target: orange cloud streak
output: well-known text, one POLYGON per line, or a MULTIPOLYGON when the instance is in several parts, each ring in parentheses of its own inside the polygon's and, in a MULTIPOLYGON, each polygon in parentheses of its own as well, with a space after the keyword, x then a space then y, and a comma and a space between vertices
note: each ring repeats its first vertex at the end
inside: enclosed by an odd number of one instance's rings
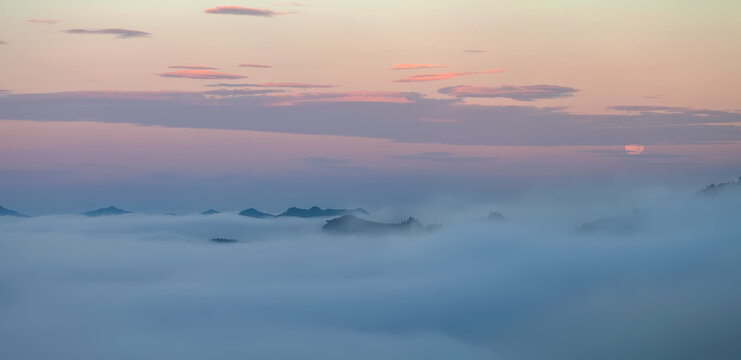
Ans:
POLYGON ((182 78, 195 79, 237 79, 246 78, 246 76, 237 75, 224 73, 216 72, 210 70, 192 69, 185 69, 187 70, 182 70, 164 73, 157 75, 164 77, 182 78))
POLYGON ((488 74, 499 73, 504 71, 504 69, 494 69, 485 71, 477 72, 462 72, 440 73, 426 74, 412 75, 402 79, 395 80, 392 82, 421 82, 443 80, 464 76, 482 74, 488 74))
POLYGON ((443 65, 429 64, 418 64, 402 63, 398 63, 400 64, 396 64, 390 69, 395 70, 406 70, 413 69, 434 68, 449 68, 450 66, 443 65))
POLYGON ((219 68, 209 66, 191 65, 171 65, 173 66, 169 66, 169 68, 176 69, 183 69, 202 70, 215 70, 219 68))
POLYGON ((246 64, 240 64, 237 66, 241 67, 245 67, 262 68, 272 68, 272 66, 270 65, 258 64, 254 64, 248 63, 246 64))

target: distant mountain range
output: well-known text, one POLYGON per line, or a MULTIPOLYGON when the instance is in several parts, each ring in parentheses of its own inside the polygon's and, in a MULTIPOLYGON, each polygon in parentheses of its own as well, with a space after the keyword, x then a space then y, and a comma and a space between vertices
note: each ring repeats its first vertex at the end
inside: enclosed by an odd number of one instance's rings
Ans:
MULTIPOLYGON (((254 208, 250 208, 240 211, 239 215, 252 218, 267 219, 282 217, 312 218, 333 217, 341 217, 330 221, 338 220, 340 222, 324 225, 329 231, 334 231, 333 227, 341 228, 339 224, 348 224, 346 228, 365 230, 397 227, 405 223, 394 224, 378 223, 358 218, 357 215, 371 215, 368 211, 361 208, 349 209, 323 209, 317 206, 306 208, 292 207, 277 215, 263 212, 254 208), (346 214, 352 217, 345 218, 346 214)), ((641 214, 634 212, 624 216, 611 217, 599 219, 586 223, 579 227, 578 232, 585 233, 601 232, 614 233, 629 233, 637 231, 641 228, 641 214)), ((741 176, 738 179, 722 183, 709 185, 697 192, 701 195, 714 195, 741 192, 741 176)), ((80 215, 91 217, 110 216, 132 214, 132 212, 112 206, 107 207, 85 212, 80 215)), ((0 206, 0 216, 29 217, 16 211, 0 206)), ((494 222, 502 222, 506 218, 501 214, 492 210, 485 219, 494 222)), ((221 213, 213 209, 209 209, 200 214, 205 215, 213 215, 221 213)), ((176 215, 171 212, 164 215, 176 215)))
POLYGON ((1 206, 0 207, 0 216, 5 216, 24 217, 30 217, 27 215, 25 215, 17 212, 13 210, 8 209, 1 206))
POLYGON ((353 234, 376 235, 383 235, 395 233, 408 233, 428 231, 436 229, 436 226, 429 226, 425 227, 422 223, 415 218, 411 217, 404 221, 399 223, 384 223, 371 221, 359 218, 353 215, 343 215, 343 216, 327 221, 322 229, 327 232, 335 234, 353 234))
POLYGON ((741 190, 741 176, 736 180, 717 184, 712 184, 707 186, 703 189, 699 191, 700 194, 709 195, 713 195, 717 194, 721 192, 732 190, 741 190))
POLYGON ((90 217, 111 216, 122 215, 127 214, 131 214, 132 212, 121 209, 113 206, 110 206, 106 208, 102 208, 82 213, 81 215, 90 217))
POLYGON ((279 215, 275 215, 263 212, 253 208, 246 209, 240 212, 239 215, 255 218, 264 219, 268 218, 285 217, 313 218, 316 217, 331 217, 345 215, 370 215, 367 211, 361 208, 353 209, 322 209, 316 206, 314 206, 308 209, 305 209, 294 207, 288 209, 279 215))

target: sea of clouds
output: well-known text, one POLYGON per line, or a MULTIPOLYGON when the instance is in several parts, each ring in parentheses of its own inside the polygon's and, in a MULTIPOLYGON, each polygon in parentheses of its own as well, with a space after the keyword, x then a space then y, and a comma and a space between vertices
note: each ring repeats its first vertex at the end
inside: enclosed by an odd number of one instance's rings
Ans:
POLYGON ((0 358, 5 359, 604 359, 739 359, 741 352, 741 197, 731 193, 711 197, 666 191, 653 191, 630 198, 611 199, 609 194, 599 198, 534 197, 504 204, 442 206, 451 201, 436 201, 403 209, 375 209, 371 220, 396 221, 413 214, 426 223, 442 224, 438 232, 404 236, 338 236, 321 233, 322 219, 250 219, 232 214, 167 216, 138 214, 96 218, 68 215, 0 219, 0 358), (575 230, 583 223, 597 218, 628 215, 633 208, 640 209, 641 225, 627 233, 598 232, 582 234, 575 230), (503 222, 484 221, 489 209, 499 211, 508 219, 503 222), (218 236, 240 240, 229 244, 208 241, 218 236))

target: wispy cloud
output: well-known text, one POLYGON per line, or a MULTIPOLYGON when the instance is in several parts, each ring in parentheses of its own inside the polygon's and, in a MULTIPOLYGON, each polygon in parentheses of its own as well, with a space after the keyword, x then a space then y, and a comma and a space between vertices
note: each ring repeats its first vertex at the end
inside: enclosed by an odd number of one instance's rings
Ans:
POLYGON ((272 68, 272 66, 271 65, 259 64, 255 64, 247 63, 245 64, 241 64, 237 65, 240 67, 244 67, 261 68, 272 68))
POLYGON ((186 70, 181 70, 159 74, 157 75, 164 77, 178 78, 197 79, 237 79, 246 78, 246 76, 225 73, 210 71, 212 70, 188 69, 184 69, 186 70))
POLYGON ((484 53, 487 51, 480 49, 467 49, 463 51, 467 53, 484 53))
POLYGON ((0 40, 0 45, 8 44, 6 43, 8 42, 1 40, 0 40))
POLYGON ((580 90, 574 88, 552 85, 507 86, 497 87, 483 87, 463 85, 443 88, 438 90, 439 93, 463 98, 468 97, 497 98, 507 98, 522 101, 531 101, 541 99, 547 99, 569 97, 580 90))
POLYGON ((271 106, 291 106, 303 103, 387 103, 406 104, 413 103, 419 98, 419 94, 406 92, 367 91, 352 91, 348 92, 331 92, 309 93, 298 93, 282 95, 274 97, 274 102, 267 105, 271 106))
POLYGON ((336 87, 335 85, 313 84, 304 83, 282 82, 268 82, 266 83, 226 83, 210 84, 205 86, 214 87, 255 87, 270 88, 274 87, 281 88, 331 88, 336 87))
POLYGON ((497 159, 494 157, 480 157, 460 156, 456 154, 448 152, 424 152, 426 153, 412 154, 404 154, 389 156, 396 159, 413 160, 418 160, 436 162, 489 162, 497 159))
POLYGON ((58 20, 48 19, 30 19, 26 21, 30 23, 49 24, 54 24, 58 23, 58 20))
POLYGON ((50 99, 54 99, 64 101, 75 101, 80 99, 99 100, 128 100, 137 101, 141 100, 148 101, 171 101, 194 98, 195 97, 202 97, 201 93, 188 91, 126 91, 104 90, 96 91, 76 91, 55 93, 41 94, 34 95, 34 97, 40 101, 50 99))
POLYGON ((586 153, 590 153, 605 157, 630 159, 628 158, 653 159, 683 159, 689 156, 682 154, 652 153, 647 153, 648 147, 644 145, 632 144, 625 145, 620 149, 611 148, 609 149, 593 149, 583 151, 586 153))
POLYGON ((449 68, 450 66, 443 65, 429 64, 420 64, 402 63, 398 63, 400 64, 396 64, 390 69, 395 70, 406 70, 413 69, 434 68, 449 68))
POLYGON ((213 90, 202 92, 202 94, 209 95, 213 95, 225 97, 234 96, 244 96, 263 95, 277 93, 283 93, 285 90, 275 89, 219 89, 217 90, 213 90))
POLYGON ((118 28, 108 28, 106 29, 74 29, 62 30, 64 32, 72 34, 94 34, 113 35, 117 35, 116 37, 120 39, 132 38, 141 37, 148 37, 152 34, 146 32, 134 30, 118 28))
POLYGON ((465 76, 471 75, 499 73, 505 71, 502 69, 494 69, 490 70, 476 72, 458 72, 442 73, 424 74, 412 75, 402 79, 395 80, 392 82, 421 82, 443 80, 465 76))
POLYGON ((10 90, 2 89, 0 89, 0 95, 4 95, 12 93, 11 92, 10 90))
POLYGON ((687 114, 699 116, 705 116, 713 114, 720 114, 724 112, 702 109, 696 109, 685 107, 657 106, 635 105, 631 105, 629 106, 612 106, 607 108, 610 110, 644 113, 661 114, 687 114))
POLYGON ((172 65, 174 66, 170 66, 167 68, 178 69, 183 69, 202 70, 215 70, 219 68, 209 66, 185 65, 172 65))
POLYGON ((267 9, 263 9, 253 8, 238 6, 216 6, 218 7, 211 8, 204 10, 205 13, 216 14, 244 15, 252 16, 267 17, 271 17, 277 15, 281 15, 285 13, 282 13, 267 9))
POLYGON ((741 127, 732 125, 741 121, 741 113, 706 110, 706 116, 698 116, 693 113, 575 114, 558 109, 529 106, 489 106, 481 105, 459 106, 459 98, 428 98, 417 92, 382 92, 366 91, 344 92, 249 93, 251 88, 234 92, 132 92, 108 91, 51 93, 43 94, 10 94, 0 97, 0 119, 48 121, 73 121, 84 119, 99 122, 128 123, 168 126, 232 129, 368 137, 405 142, 462 145, 528 145, 547 146, 570 145, 618 146, 623 153, 625 144, 640 144, 648 149, 655 144, 692 144, 741 140, 741 127), (446 124, 445 118, 459 120, 446 124), (419 119, 443 119, 443 121, 427 121, 419 119))

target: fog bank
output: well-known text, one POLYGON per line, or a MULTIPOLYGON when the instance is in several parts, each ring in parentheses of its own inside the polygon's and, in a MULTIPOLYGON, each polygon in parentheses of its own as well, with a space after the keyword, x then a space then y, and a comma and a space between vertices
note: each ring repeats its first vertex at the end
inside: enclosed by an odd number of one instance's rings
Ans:
POLYGON ((0 359, 104 359, 158 358, 365 359, 659 359, 736 359, 741 352, 736 336, 741 330, 741 228, 739 195, 731 193, 710 198, 668 192, 628 199, 563 199, 556 196, 504 204, 456 206, 456 210, 430 203, 406 208, 403 214, 384 208, 374 213, 371 220, 397 220, 404 215, 414 215, 424 222, 444 225, 435 233, 413 236, 330 236, 321 232, 322 219, 250 219, 231 214, 174 216, 141 215, 95 218, 67 215, 0 220, 0 359), (579 225, 599 218, 626 215, 635 207, 640 209, 644 226, 628 235, 576 232, 579 225), (507 220, 495 223, 482 220, 490 210, 502 211, 507 220), (208 241, 216 236, 239 239, 237 244, 219 244, 208 241))

